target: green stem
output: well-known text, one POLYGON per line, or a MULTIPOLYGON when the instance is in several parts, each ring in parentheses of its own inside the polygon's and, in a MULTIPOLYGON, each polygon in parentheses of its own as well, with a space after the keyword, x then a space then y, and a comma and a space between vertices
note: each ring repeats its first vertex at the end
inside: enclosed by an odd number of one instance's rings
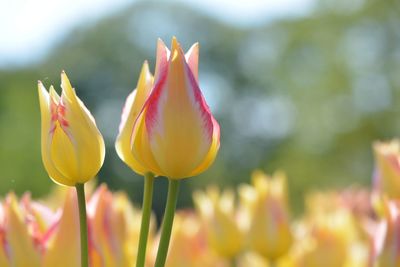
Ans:
POLYGON ((277 266, 276 261, 272 260, 270 260, 269 265, 271 267, 276 267, 277 266))
POLYGON ((167 201, 162 224, 160 241, 156 258, 155 267, 164 267, 166 261, 171 233, 177 200, 178 196, 179 186, 179 180, 175 180, 169 179, 169 183, 167 201))
POLYGON ((79 211, 80 227, 80 231, 81 251, 81 267, 88 267, 88 231, 87 224, 86 205, 84 188, 84 184, 77 183, 75 187, 76 187, 77 196, 78 200, 79 211))
POLYGON ((232 257, 230 260, 230 264, 231 262, 230 266, 233 267, 237 267, 237 262, 235 257, 232 257))
POLYGON ((153 194, 154 175, 151 173, 145 173, 144 195, 143 196, 142 215, 140 233, 138 251, 137 256, 136 267, 144 267, 145 263, 145 259, 149 229, 150 220, 153 194))

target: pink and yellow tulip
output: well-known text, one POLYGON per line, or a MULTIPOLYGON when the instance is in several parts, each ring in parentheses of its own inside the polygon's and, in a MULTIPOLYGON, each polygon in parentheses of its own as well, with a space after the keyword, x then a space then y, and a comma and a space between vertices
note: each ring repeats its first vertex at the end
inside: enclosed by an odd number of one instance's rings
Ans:
MULTIPOLYGON (((134 102, 132 94, 127 102, 127 110, 131 110, 131 115, 123 124, 120 141, 124 140, 123 144, 117 142, 117 149, 124 159, 129 159, 131 167, 138 172, 148 171, 161 176, 165 176, 171 179, 179 179, 196 175, 206 170, 214 160, 218 151, 220 132, 218 124, 212 115, 199 88, 198 81, 198 47, 196 43, 185 56, 177 40, 173 38, 171 52, 160 39, 158 43, 156 68, 153 87, 147 99, 143 104, 144 97, 134 102), (136 113, 136 102, 138 107, 143 105, 137 117, 132 113, 136 113), (119 146, 124 145, 124 150, 119 146), (130 156, 128 151, 127 146, 130 150, 130 156)), ((150 81, 143 82, 143 87, 139 80, 138 89, 138 95, 140 91, 145 95, 149 93, 150 81)), ((150 74, 143 74, 145 76, 149 78, 150 74)), ((147 80, 143 76, 142 80, 147 80)))

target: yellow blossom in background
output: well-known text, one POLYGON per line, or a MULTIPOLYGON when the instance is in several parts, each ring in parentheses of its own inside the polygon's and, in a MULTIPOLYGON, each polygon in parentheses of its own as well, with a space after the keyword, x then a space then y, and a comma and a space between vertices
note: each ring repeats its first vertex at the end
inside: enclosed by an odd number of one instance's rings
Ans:
POLYGON ((217 187, 209 187, 206 192, 198 191, 193 194, 194 202, 204 224, 205 229, 209 246, 217 252, 221 256, 229 259, 234 257, 242 250, 244 243, 244 235, 242 222, 238 216, 237 210, 235 206, 235 201, 234 192, 230 190, 226 190, 221 193, 217 187))
MULTIPOLYGON (((192 211, 181 211, 176 214, 174 221, 174 227, 172 231, 171 240, 168 256, 165 267, 209 267, 222 266, 225 262, 224 260, 217 256, 207 242, 207 238, 204 226, 201 222, 199 216, 192 211)), ((155 242, 152 252, 152 259, 155 260, 157 246, 159 242, 155 242)))
POLYGON ((252 185, 242 185, 239 190, 243 207, 247 212, 250 219, 248 227, 247 239, 248 245, 251 249, 259 253, 268 259, 274 261, 287 253, 292 243, 292 235, 290 227, 289 212, 287 200, 288 196, 286 178, 284 174, 280 172, 275 173, 272 178, 260 171, 255 171, 252 176, 252 185))
POLYGON ((373 185, 375 190, 380 193, 386 195, 390 198, 400 198, 400 140, 394 140, 389 142, 375 142, 373 146, 374 150, 375 160, 375 169, 373 185))
POLYGON ((306 198, 306 206, 307 210, 305 218, 295 224, 295 245, 292 254, 298 267, 316 267, 320 266, 333 267, 367 267, 369 247, 367 242, 362 235, 355 216, 349 208, 342 201, 340 196, 334 192, 319 192, 308 195, 306 198))
POLYGON ((41 115, 41 142, 42 158, 45 168, 49 175, 56 183, 69 186, 74 186, 78 183, 85 183, 94 177, 98 172, 104 161, 105 151, 104 140, 96 125, 95 120, 83 103, 77 96, 66 74, 62 71, 61 78, 62 93, 60 97, 51 85, 49 93, 40 81, 38 87, 41 115))

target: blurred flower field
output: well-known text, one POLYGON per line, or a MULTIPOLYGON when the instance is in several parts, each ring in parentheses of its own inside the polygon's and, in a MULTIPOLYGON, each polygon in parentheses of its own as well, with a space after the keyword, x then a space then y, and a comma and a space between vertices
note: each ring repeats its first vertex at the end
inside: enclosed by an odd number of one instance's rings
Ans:
MULTIPOLYGON (((400 220, 399 192, 395 190, 400 177, 400 146, 398 140, 387 143, 374 143, 376 161, 373 188, 350 187, 341 191, 314 191, 305 196, 305 212, 294 218, 288 203, 290 196, 287 184, 292 177, 287 178, 283 172, 276 172, 270 176, 258 170, 253 171, 250 181, 235 188, 220 188, 210 185, 206 190, 193 193, 195 208, 179 210, 176 216, 166 266, 235 266, 340 267, 381 267, 400 266, 400 256, 398 248, 400 220)), ((19 199, 11 192, 1 201, 0 215, 0 266, 62 266, 79 266, 79 236, 77 200, 73 190, 58 186, 47 197, 32 200, 28 192, 19 199)), ((141 209, 131 203, 124 192, 111 192, 106 186, 89 183, 87 197, 89 232, 89 250, 90 266, 134 266, 140 228, 141 209)), ((159 236, 154 216, 152 216, 146 266, 153 266, 159 236)))

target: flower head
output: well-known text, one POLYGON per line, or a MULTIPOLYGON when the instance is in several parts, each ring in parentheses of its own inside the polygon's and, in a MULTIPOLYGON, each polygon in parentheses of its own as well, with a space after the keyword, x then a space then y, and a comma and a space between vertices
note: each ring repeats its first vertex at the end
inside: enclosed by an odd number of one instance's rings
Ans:
POLYGON ((42 160, 49 175, 56 183, 69 186, 73 186, 79 183, 85 183, 96 175, 103 163, 105 154, 105 148, 102 136, 97 127, 93 117, 83 103, 76 95, 75 91, 72 87, 65 72, 61 73, 61 83, 62 91, 61 98, 51 85, 49 93, 39 80, 38 86, 42 123, 41 136, 42 160))
POLYGON ((138 163, 139 168, 132 168, 140 173, 144 170, 173 179, 179 179, 194 176, 206 170, 214 160, 218 151, 220 132, 218 124, 212 115, 199 88, 197 79, 198 63, 198 47, 196 43, 185 56, 177 40, 173 38, 171 52, 160 39, 158 43, 156 68, 153 87, 138 116, 131 116, 130 121, 124 125, 131 126, 134 119, 132 129, 130 142, 124 142, 125 149, 129 145, 133 159, 138 163))
POLYGON ((253 182, 253 186, 243 185, 240 189, 240 193, 243 205, 249 213, 250 221, 248 236, 248 242, 250 247, 268 259, 275 260, 280 257, 288 251, 292 243, 292 235, 290 227, 289 214, 287 200, 287 191, 286 178, 283 173, 276 173, 273 177, 269 177, 260 171, 255 171, 252 176, 253 182))

